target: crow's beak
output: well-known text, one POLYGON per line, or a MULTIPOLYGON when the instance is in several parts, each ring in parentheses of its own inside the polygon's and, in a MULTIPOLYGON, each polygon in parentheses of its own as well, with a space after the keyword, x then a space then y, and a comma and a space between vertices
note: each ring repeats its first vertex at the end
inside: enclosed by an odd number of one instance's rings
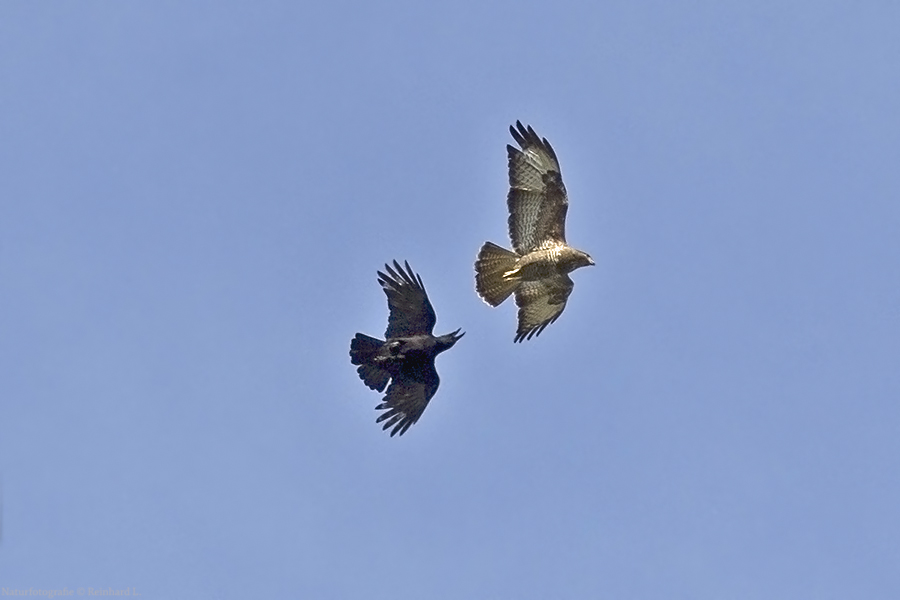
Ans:
POLYGON ((460 339, 465 335, 465 332, 461 333, 462 334, 459 333, 461 329, 462 328, 460 328, 450 334, 454 337, 454 343, 460 339))

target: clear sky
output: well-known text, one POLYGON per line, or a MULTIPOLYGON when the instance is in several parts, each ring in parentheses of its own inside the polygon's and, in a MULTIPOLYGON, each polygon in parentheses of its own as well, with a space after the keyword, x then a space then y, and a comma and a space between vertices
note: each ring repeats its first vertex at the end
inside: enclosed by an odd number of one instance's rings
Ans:
POLYGON ((897 599, 900 589, 900 4, 887 2, 646 2, 462 2, 3 2, 0 7, 0 468, 3 519, 0 586, 12 589, 130 589, 146 598, 485 599, 897 599), (516 118, 530 124, 557 149, 570 198, 568 241, 593 256, 598 266, 578 270, 566 313, 537 339, 516 346, 513 303, 491 310, 474 293, 473 260, 484 240, 506 245, 506 143, 516 118), (374 422, 379 396, 359 381, 347 353, 354 332, 383 335, 388 311, 375 271, 394 258, 408 261, 422 277, 438 315, 437 333, 463 328, 467 336, 437 360, 442 385, 420 421, 402 438, 389 438, 374 422))

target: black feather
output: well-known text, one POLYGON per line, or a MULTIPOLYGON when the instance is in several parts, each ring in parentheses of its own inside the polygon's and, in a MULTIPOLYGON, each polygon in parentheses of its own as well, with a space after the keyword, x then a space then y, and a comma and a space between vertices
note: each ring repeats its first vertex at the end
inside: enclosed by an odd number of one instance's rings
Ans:
POLYGON ((428 403, 437 391, 440 381, 434 365, 437 355, 453 346, 463 336, 458 331, 441 336, 432 335, 436 317, 420 276, 414 272, 405 260, 403 268, 395 259, 393 266, 386 264, 384 272, 378 271, 378 281, 387 296, 389 311, 388 327, 383 341, 358 333, 351 341, 351 363, 358 366, 359 377, 371 388, 382 392, 387 385, 387 393, 376 409, 384 411, 376 420, 385 431, 392 427, 390 435, 402 435, 420 418, 428 403))

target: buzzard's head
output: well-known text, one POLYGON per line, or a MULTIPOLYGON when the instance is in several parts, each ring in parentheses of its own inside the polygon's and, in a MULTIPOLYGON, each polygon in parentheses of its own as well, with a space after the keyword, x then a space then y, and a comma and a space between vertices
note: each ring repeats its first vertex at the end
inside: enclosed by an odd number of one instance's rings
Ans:
POLYGON ((595 263, 589 254, 582 251, 573 249, 573 253, 569 256, 567 261, 570 268, 569 271, 582 267, 595 265, 595 263))
POLYGON ((437 352, 439 353, 449 349, 461 338, 465 335, 465 332, 459 333, 461 328, 453 332, 440 336, 436 337, 437 352))

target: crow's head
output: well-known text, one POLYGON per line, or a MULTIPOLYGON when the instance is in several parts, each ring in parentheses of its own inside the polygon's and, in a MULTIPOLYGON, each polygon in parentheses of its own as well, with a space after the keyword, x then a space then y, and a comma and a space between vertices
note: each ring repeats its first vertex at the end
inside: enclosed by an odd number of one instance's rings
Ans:
POLYGON ((440 336, 436 338, 438 353, 442 352, 450 348, 461 338, 465 335, 465 332, 459 333, 461 329, 457 329, 456 331, 440 336))

